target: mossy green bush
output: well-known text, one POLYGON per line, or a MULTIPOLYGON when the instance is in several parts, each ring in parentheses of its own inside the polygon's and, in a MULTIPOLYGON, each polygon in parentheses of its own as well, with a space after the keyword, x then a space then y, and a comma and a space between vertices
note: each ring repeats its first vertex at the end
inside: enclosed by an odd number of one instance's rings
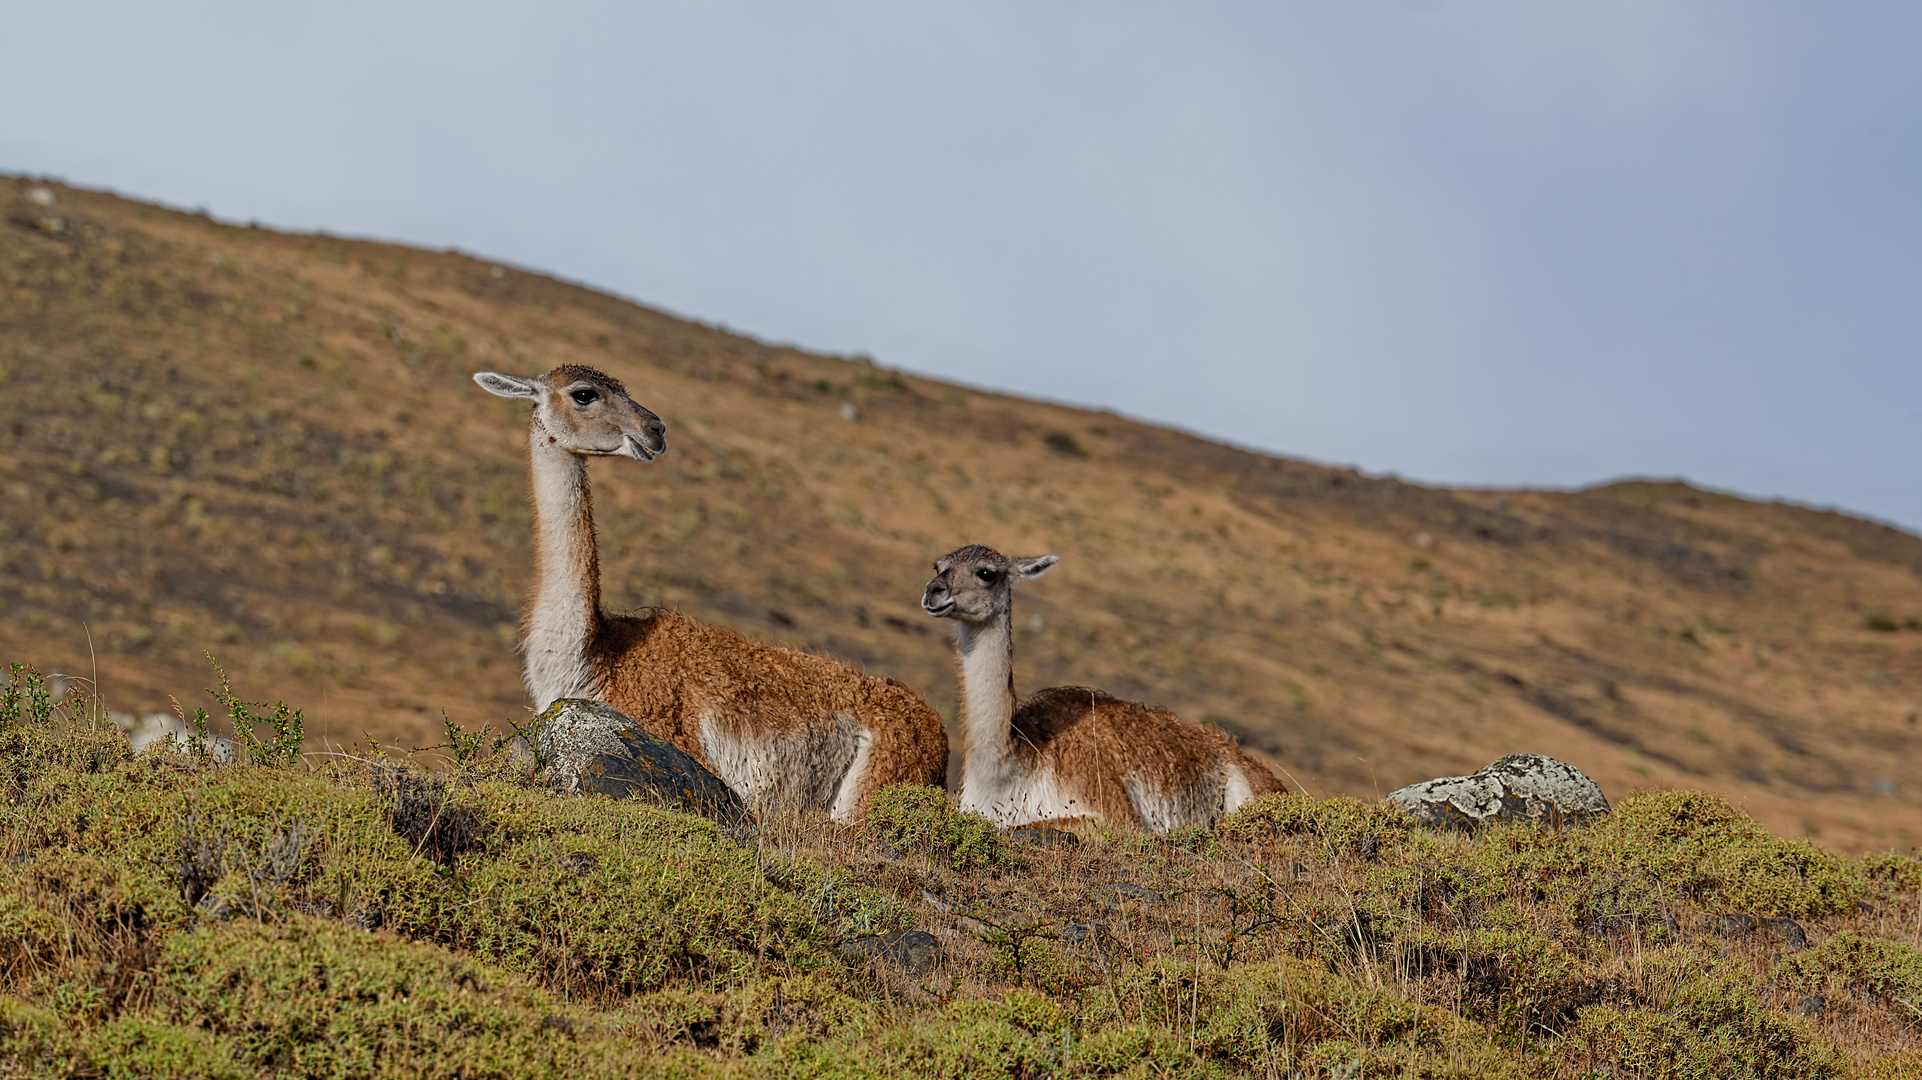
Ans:
POLYGON ((1528 929, 1457 929, 1445 932, 1424 925, 1398 937, 1391 956, 1427 972, 1449 972, 1459 975, 1461 1008, 1466 1016, 1493 1024, 1501 1030, 1536 1035, 1553 1035, 1563 1030, 1582 1008, 1608 997, 1613 988, 1607 975, 1601 974, 1603 949, 1585 937, 1550 938, 1528 929))
POLYGON ((806 857, 777 855, 761 859, 761 870, 770 882, 810 905, 817 919, 836 936, 859 936, 908 929, 916 917, 913 907, 899 897, 859 881, 844 867, 827 865, 806 857))
POLYGON ((560 799, 541 791, 495 782, 477 783, 457 795, 489 820, 514 822, 481 851, 441 864, 396 830, 391 796, 361 770, 341 768, 303 775, 268 769, 220 769, 186 773, 144 758, 107 772, 54 774, 28 786, 28 797, 0 809, 0 825, 20 839, 32 862, 0 873, 25 876, 32 889, 100 919, 171 928, 200 912, 265 919, 295 912, 327 914, 458 949, 568 992, 606 996, 647 992, 677 980, 723 982, 753 971, 803 973, 832 965, 825 932, 808 903, 774 886, 757 869, 753 856, 706 821, 632 801, 560 799), (211 856, 193 889, 181 878, 190 850, 211 856), (105 858, 67 857, 67 849, 113 853, 105 858))
POLYGON ((1564 1060, 1605 1075, 1630 1075, 1659 1080, 1820 1080, 1846 1075, 1846 1056, 1802 1020, 1763 1006, 1748 974, 1699 949, 1674 948, 1653 950, 1642 959, 1641 972, 1625 1002, 1596 1005, 1581 1012, 1566 1039, 1564 1060))
POLYGON ((993 823, 986 818, 957 811, 946 792, 936 788, 914 785, 897 785, 882 789, 871 800, 865 816, 866 824, 877 838, 899 850, 923 852, 954 870, 965 873, 1012 867, 1016 862, 993 823))
POLYGON ((1780 976, 1785 987, 1797 990, 1823 990, 1864 994, 1903 1004, 1908 1010, 1922 1011, 1922 950, 1897 942, 1869 937, 1854 931, 1842 931, 1809 950, 1785 955, 1780 963, 1780 976))
POLYGON ((1137 1025, 1172 1033, 1192 1047, 1198 1061, 1230 1075, 1283 1075, 1316 1045, 1343 1043, 1348 1055, 1335 1064, 1358 1066, 1362 1075, 1407 1075, 1460 1078, 1521 1076, 1515 1057, 1491 1045, 1483 1028, 1439 1008, 1409 1001, 1391 992, 1371 988, 1318 966, 1294 961, 1257 963, 1226 971, 1163 963, 1147 965, 1105 986, 1081 1018, 1088 1027, 1137 1025))
POLYGON ((1873 880, 1886 883, 1899 890, 1911 890, 1922 889, 1922 861, 1904 853, 1889 851, 1862 856, 1861 863, 1864 872, 1873 880))
POLYGON ((1807 841, 1779 838, 1714 794, 1688 791, 1638 792, 1623 800, 1610 815, 1584 828, 1552 829, 1523 824, 1489 829, 1457 858, 1456 877, 1472 873, 1483 893, 1524 896, 1565 908, 1571 921, 1582 917, 1576 906, 1589 902, 1588 919, 1647 918, 1662 903, 1688 899, 1720 912, 1803 918, 1848 913, 1868 894, 1871 883, 1859 864, 1807 841))
POLYGON ((1266 841, 1285 836, 1314 837, 1332 848, 1345 851, 1369 837, 1378 845, 1385 846, 1405 840, 1412 828, 1412 822, 1400 808, 1387 803, 1370 803, 1347 797, 1316 799, 1299 793, 1281 792, 1261 796, 1242 807, 1218 824, 1216 832, 1223 839, 1241 841, 1266 841))

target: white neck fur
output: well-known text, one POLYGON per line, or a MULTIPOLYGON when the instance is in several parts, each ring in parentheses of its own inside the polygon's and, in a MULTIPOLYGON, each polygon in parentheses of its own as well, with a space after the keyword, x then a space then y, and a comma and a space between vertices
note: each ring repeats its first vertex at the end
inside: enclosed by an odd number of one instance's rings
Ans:
POLYGON ((1012 670, 1012 649, 1010 613, 980 625, 956 622, 960 670, 960 713, 964 769, 963 784, 963 807, 969 803, 968 794, 1001 789, 1013 771, 1011 723, 1015 704, 1012 670))
POLYGON ((588 653, 600 622, 597 549, 585 460, 557 447, 536 416, 531 426, 530 446, 535 528, 536 583, 524 626, 525 682, 538 711, 562 697, 598 697, 599 679, 588 653))

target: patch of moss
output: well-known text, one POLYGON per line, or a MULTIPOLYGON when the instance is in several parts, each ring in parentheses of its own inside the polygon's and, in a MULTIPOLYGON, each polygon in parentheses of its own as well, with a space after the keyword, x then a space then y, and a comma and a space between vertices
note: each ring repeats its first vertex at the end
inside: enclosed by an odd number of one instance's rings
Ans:
POLYGON ((1823 989, 1873 995, 1887 1000, 1906 1003, 1909 1009, 1922 1009, 1922 951, 1901 943, 1879 939, 1844 930, 1809 950, 1785 955, 1780 963, 1780 975, 1786 987, 1802 990, 1823 989))
POLYGON ((691 1048, 751 1055, 792 1039, 815 1041, 859 1035, 872 1016, 864 1004, 844 994, 829 978, 813 976, 763 979, 716 991, 672 988, 636 998, 621 1012, 629 1033, 657 1046, 691 1048))
POLYGON ((1525 929, 1459 929, 1448 933, 1421 926, 1396 940, 1400 956, 1425 972, 1446 972, 1459 978, 1461 1008, 1467 1016, 1493 1024, 1502 1031, 1552 1036, 1564 1030, 1581 1009, 1607 997, 1614 988, 1610 979, 1598 971, 1597 950, 1583 949, 1578 938, 1574 947, 1525 929))
MULTIPOLYGON (((1652 913, 1651 897, 1696 901, 1713 910, 1758 916, 1814 917, 1851 912, 1868 889, 1869 880, 1858 864, 1806 841, 1779 838, 1715 794, 1687 791, 1639 792, 1623 800, 1608 817, 1581 829, 1546 829, 1528 824, 1489 829, 1465 855, 1465 863, 1483 879, 1565 909, 1570 919, 1583 918, 1575 903, 1599 889, 1614 889, 1616 900, 1652 913)), ((1605 920, 1625 913, 1600 913, 1605 920)))
POLYGON ((871 800, 864 820, 879 840, 901 850, 923 852, 957 872, 968 873, 1011 867, 1017 862, 991 821, 978 815, 962 813, 955 809, 948 794, 940 789, 915 785, 897 785, 882 789, 871 800))
POLYGON ((212 1034, 195 1026, 165 1023, 142 1017, 127 1017, 111 1021, 91 1032, 79 1043, 77 1057, 110 1079, 153 1078, 157 1080, 186 1077, 208 1080, 241 1080, 257 1075, 234 1060, 228 1044, 212 1034))
POLYGON ((1339 851, 1347 851, 1370 840, 1377 846, 1388 846, 1405 840, 1413 825, 1401 808, 1385 803, 1368 803, 1348 797, 1316 799, 1298 793, 1282 792, 1261 796, 1237 810, 1217 826, 1217 835, 1227 840, 1264 842, 1285 836, 1312 837, 1339 851))
POLYGON ((132 753, 124 733, 109 724, 95 727, 84 724, 36 724, 21 719, 0 725, 0 790, 18 795, 32 780, 50 775, 97 773, 129 761, 132 753))
POLYGON ((1901 890, 1922 889, 1922 861, 1900 852, 1889 851, 1864 855, 1861 860, 1863 870, 1871 879, 1887 883, 1901 890))
POLYGON ((1083 1018, 1088 1025, 1139 1025, 1187 1037, 1201 1061, 1230 1074, 1287 1075, 1304 1066, 1355 1065, 1363 1075, 1409 1075, 1443 1077, 1516 1077, 1522 1074, 1514 1053, 1496 1048, 1483 1028, 1441 1009, 1411 1002, 1383 990, 1372 989, 1317 966, 1290 960, 1248 965, 1228 971, 1197 969, 1166 963, 1152 964, 1112 981, 1083 1018), (1338 1043, 1346 1048, 1339 1060, 1317 1052, 1338 1043))
POLYGON ((1661 1080, 1824 1080, 1846 1074, 1845 1056, 1804 1021, 1763 1007, 1744 974, 1722 966, 1714 957, 1692 949, 1665 949, 1646 954, 1636 993, 1628 1003, 1599 1005, 1584 1010, 1560 1046, 1560 1058, 1571 1065, 1607 1075, 1631 1075, 1661 1080))
POLYGON ((593 1030, 583 1018, 556 1007, 543 993, 514 982, 506 974, 431 946, 409 943, 320 920, 294 916, 274 925, 240 922, 167 937, 151 970, 151 1002, 142 1011, 167 1024, 194 1026, 220 1039, 252 1071, 315 1076, 365 1076, 398 1074, 570 1076, 578 1041, 593 1030))
POLYGON ((1922 1052, 1908 1051, 1898 1053, 1874 1062, 1861 1071, 1861 1075, 1870 1080, 1922 1080, 1922 1052))
POLYGON ((915 920, 915 910, 899 897, 857 880, 847 868, 826 865, 804 857, 776 857, 764 858, 760 868, 771 883, 811 905, 817 918, 837 936, 875 934, 910 928, 915 920))
POLYGON ((833 966, 826 933, 808 904, 768 883, 748 853, 706 821, 632 801, 566 799, 516 785, 490 782, 464 787, 458 799, 486 821, 513 821, 481 850, 434 851, 396 829, 394 785, 369 783, 364 773, 350 768, 307 774, 244 767, 182 773, 143 759, 103 773, 53 774, 30 786, 28 798, 0 809, 0 822, 23 841, 23 868, 40 894, 69 896, 68 909, 132 925, 177 926, 195 915, 272 919, 290 913, 326 914, 453 947, 569 992, 603 996, 648 992, 677 979, 722 983, 748 972, 801 973, 833 966), (102 853, 96 858, 67 857, 68 848, 102 853))

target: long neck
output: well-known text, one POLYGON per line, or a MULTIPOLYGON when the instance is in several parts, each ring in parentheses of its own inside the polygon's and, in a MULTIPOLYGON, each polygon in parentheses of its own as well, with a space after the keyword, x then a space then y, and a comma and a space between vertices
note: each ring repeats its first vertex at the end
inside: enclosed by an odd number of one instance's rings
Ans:
POLYGON ((1005 612, 993 620, 979 625, 957 621, 957 641, 960 669, 960 721, 966 778, 977 779, 977 771, 1007 765, 1012 743, 1011 724, 1015 702, 1012 666, 1011 612, 1005 612))
POLYGON ((589 653, 600 623, 598 560, 590 494, 584 460, 556 446, 536 418, 531 429, 530 443, 535 529, 536 583, 524 626, 525 674, 528 692, 542 711, 556 698, 593 696, 599 682, 589 653))

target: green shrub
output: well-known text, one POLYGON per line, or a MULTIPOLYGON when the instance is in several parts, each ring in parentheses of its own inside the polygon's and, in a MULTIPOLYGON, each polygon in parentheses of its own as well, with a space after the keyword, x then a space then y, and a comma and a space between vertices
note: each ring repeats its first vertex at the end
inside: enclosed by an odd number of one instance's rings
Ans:
POLYGON ((193 1025, 223 1040, 251 1071, 314 1076, 368 1076, 384 1074, 567 1076, 576 1049, 573 1034, 587 1027, 531 988, 517 985, 503 973, 427 945, 407 943, 325 921, 293 916, 273 925, 241 921, 166 938, 153 968, 150 1012, 167 1023, 193 1025))
POLYGON ((1922 952, 1905 944, 1868 937, 1853 931, 1842 931, 1810 950, 1787 954, 1780 963, 1780 975, 1785 986, 1800 990, 1845 990, 1905 1003, 1911 1010, 1922 1010, 1922 952))
POLYGON ((1576 830, 1545 830, 1529 825, 1498 827, 1483 834, 1461 859, 1486 889, 1499 884, 1501 894, 1532 896, 1539 902, 1559 907, 1569 919, 1583 919, 1582 905, 1599 887, 1614 891, 1613 902, 1634 910, 1598 914, 1649 916, 1660 903, 1691 899, 1715 910, 1757 916, 1813 917, 1851 912, 1868 890, 1870 881, 1860 865, 1807 841, 1779 838, 1716 794, 1688 791, 1638 792, 1623 800, 1608 817, 1576 830))
POLYGON ((1664 948, 1644 954, 1626 1002, 1585 1008, 1561 1048, 1569 1062, 1639 1076, 1696 1080, 1817 1080, 1844 1075, 1844 1055, 1803 1021, 1762 1006, 1747 972, 1711 953, 1690 948, 1664 948))
POLYGON ((1898 889, 1907 890, 1922 889, 1922 861, 1900 852, 1890 851, 1864 855, 1861 860, 1862 867, 1871 879, 1887 882, 1898 889))
POLYGON ((1060 1045, 1053 1039, 1024 1031, 1000 1018, 984 1014, 975 1002, 949 1016, 924 1024, 895 1028, 884 1033, 868 1056, 878 1058, 881 1074, 943 1080, 1016 1080, 1060 1073, 1060 1045))
POLYGON ((825 931, 806 902, 775 887, 756 869, 754 857, 706 821, 635 801, 561 798, 508 783, 479 783, 459 790, 456 800, 484 820, 514 825, 454 857, 428 850, 395 813, 397 784, 371 783, 357 765, 310 773, 239 767, 187 774, 145 757, 108 773, 52 775, 29 787, 26 799, 0 807, 0 823, 33 860, 0 873, 31 887, 28 896, 64 897, 65 908, 134 925, 176 927, 202 912, 269 919, 297 912, 321 912, 455 948, 562 990, 596 997, 647 992, 676 981, 725 982, 750 972, 798 974, 834 966, 825 931), (68 846, 98 855, 68 856, 68 846))
POLYGON ((947 793, 937 788, 914 785, 898 785, 882 789, 871 800, 866 815, 866 824, 880 840, 902 850, 923 852, 959 872, 967 873, 1013 866, 1015 861, 992 821, 978 815, 961 813, 954 808, 947 793))
POLYGON ((1088 451, 1072 434, 1060 431, 1050 431, 1044 437, 1044 443, 1053 451, 1064 456, 1083 458, 1088 457, 1088 451))
POLYGON ((1606 820, 1589 830, 1596 844, 1617 853, 1617 863, 1640 870, 1656 881, 1702 900, 1714 908, 1751 914, 1807 917, 1852 911, 1867 882, 1860 869, 1836 854, 1806 841, 1780 838, 1720 797, 1703 791, 1640 792, 1624 800, 1606 820))
POLYGON ((898 897, 856 880, 845 868, 825 865, 804 857, 777 857, 764 857, 762 871, 771 883, 811 905, 818 920, 838 935, 861 935, 908 929, 916 918, 913 907, 898 897))
POLYGON ((1441 933, 1425 926, 1400 937, 1396 944, 1409 961, 1426 971, 1461 973, 1461 1004, 1465 1014, 1517 1034, 1559 1033, 1582 1009, 1607 995, 1606 979, 1597 975, 1597 955, 1581 946, 1587 939, 1577 938, 1570 945, 1524 929, 1467 929, 1441 933))
MULTIPOLYGON (((251 762, 259 765, 286 766, 299 762, 303 746, 304 713, 283 701, 259 702, 242 700, 233 690, 229 677, 217 660, 209 653, 208 658, 218 678, 218 688, 205 691, 221 705, 234 729, 237 742, 251 762), (260 725, 271 727, 272 735, 262 738, 254 730, 260 725), (255 708, 269 711, 256 713, 255 708)), ((204 754, 206 718, 204 710, 196 709, 193 714, 195 751, 204 754)))
POLYGON ((1261 796, 1237 810, 1217 826, 1217 834, 1224 839, 1242 841, 1267 841, 1283 836, 1304 836, 1320 839, 1331 847, 1345 851, 1370 836, 1383 847, 1406 840, 1413 824, 1401 808, 1385 803, 1368 803, 1352 798, 1315 799, 1302 794, 1283 792, 1261 796))
POLYGON ((90 1033, 80 1042, 79 1057, 91 1063, 98 1075, 117 1080, 124 1078, 167 1078, 193 1077, 208 1080, 241 1080, 257 1074, 235 1062, 228 1044, 192 1024, 161 1023, 144 1017, 127 1017, 111 1021, 90 1033))
POLYGON ((1291 960, 1248 965, 1224 972, 1159 962, 1116 978, 1099 993, 1082 1020, 1086 1026, 1126 1025, 1173 1032, 1191 1042, 1198 1058, 1230 1074, 1291 1075, 1305 1065, 1324 1070, 1330 1065, 1361 1064, 1361 1075, 1402 1075, 1462 1078, 1520 1076, 1514 1055, 1489 1043, 1485 1030, 1442 1009, 1406 1001, 1390 991, 1369 988, 1318 966, 1291 960), (1333 1043, 1344 1044, 1346 1056, 1328 1057, 1333 1043))

